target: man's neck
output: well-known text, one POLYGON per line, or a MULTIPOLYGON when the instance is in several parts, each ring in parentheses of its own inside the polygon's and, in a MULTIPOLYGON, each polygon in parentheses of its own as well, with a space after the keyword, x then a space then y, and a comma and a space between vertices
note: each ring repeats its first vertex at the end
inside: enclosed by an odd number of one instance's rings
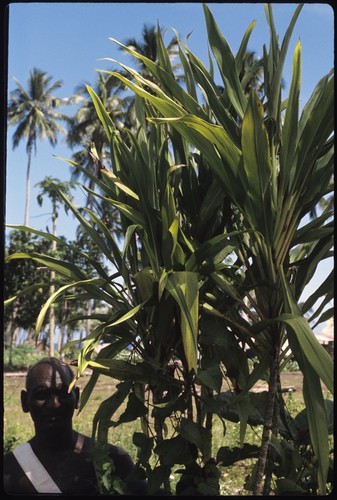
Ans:
POLYGON ((71 428, 54 433, 50 433, 49 432, 47 436, 46 433, 40 434, 37 433, 31 441, 32 449, 38 451, 65 451, 74 450, 76 445, 77 437, 77 433, 71 428))

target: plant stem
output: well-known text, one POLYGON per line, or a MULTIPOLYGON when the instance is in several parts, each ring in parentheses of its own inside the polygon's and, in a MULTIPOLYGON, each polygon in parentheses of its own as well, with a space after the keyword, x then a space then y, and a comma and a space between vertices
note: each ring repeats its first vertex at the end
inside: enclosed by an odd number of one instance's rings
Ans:
MULTIPOLYGON (((276 452, 275 448, 269 445, 268 454, 266 468, 264 489, 263 490, 263 496, 269 496, 271 489, 271 481, 275 458, 276 452)), ((272 428, 272 435, 277 436, 279 428, 279 417, 280 409, 279 398, 282 397, 279 371, 278 369, 277 376, 277 392, 274 403, 274 410, 272 428)))
MULTIPOLYGON (((157 445, 163 441, 163 426, 164 422, 162 417, 155 413, 154 416, 154 426, 156 441, 157 445)), ((162 390, 156 386, 153 390, 153 401, 154 405, 162 401, 162 390)), ((169 475, 171 469, 167 468, 168 473, 165 477, 164 482, 163 480, 164 485, 164 489, 166 492, 170 492, 170 484, 169 475)))
POLYGON ((275 410, 275 402, 277 390, 279 353, 279 342, 278 340, 279 336, 278 332, 274 332, 274 335, 271 335, 271 353, 270 367, 269 386, 267 402, 264 420, 261 447, 257 465, 253 495, 260 496, 263 494, 263 481, 264 477, 267 484, 269 480, 264 476, 266 475, 268 452, 270 440, 271 432, 273 428, 273 422, 275 410))

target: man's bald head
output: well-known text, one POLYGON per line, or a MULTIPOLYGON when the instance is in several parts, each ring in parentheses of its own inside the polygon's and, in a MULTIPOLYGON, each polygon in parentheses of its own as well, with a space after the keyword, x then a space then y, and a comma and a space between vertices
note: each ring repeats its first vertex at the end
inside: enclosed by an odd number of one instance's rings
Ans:
POLYGON ((73 373, 70 367, 64 364, 61 360, 54 357, 45 357, 32 366, 28 371, 26 379, 26 390, 28 391, 34 387, 36 380, 40 373, 42 368, 47 365, 51 368, 52 374, 52 378, 55 379, 57 373, 59 374, 62 381, 65 385, 69 385, 73 379, 73 373))

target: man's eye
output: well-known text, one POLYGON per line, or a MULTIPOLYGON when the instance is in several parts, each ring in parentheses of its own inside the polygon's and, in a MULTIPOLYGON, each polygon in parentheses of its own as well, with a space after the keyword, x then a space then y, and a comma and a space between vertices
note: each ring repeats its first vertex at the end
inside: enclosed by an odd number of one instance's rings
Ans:
POLYGON ((71 392, 69 393, 67 389, 61 389, 63 390, 57 391, 57 393, 58 397, 62 399, 65 399, 71 396, 71 392))
POLYGON ((49 399, 49 398, 52 394, 61 400, 65 400, 73 395, 70 391, 70 394, 67 389, 63 388, 64 389, 56 389, 49 390, 51 389, 42 390, 44 389, 38 390, 32 394, 33 399, 37 401, 45 401, 49 399))
POLYGON ((49 391, 41 390, 36 392, 35 392, 33 396, 35 400, 39 400, 40 401, 45 400, 47 399, 49 395, 49 391))

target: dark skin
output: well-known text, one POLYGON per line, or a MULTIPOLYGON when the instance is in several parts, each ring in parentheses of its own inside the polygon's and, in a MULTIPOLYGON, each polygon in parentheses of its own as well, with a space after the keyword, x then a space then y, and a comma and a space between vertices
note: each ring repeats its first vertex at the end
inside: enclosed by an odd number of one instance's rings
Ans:
MULTIPOLYGON (((45 358, 31 368, 27 375, 26 390, 21 391, 21 403, 23 411, 30 414, 34 423, 35 435, 29 442, 35 454, 63 493, 97 494, 96 477, 91 455, 91 439, 75 431, 72 424, 73 415, 79 404, 79 389, 74 387, 69 393, 68 389, 73 377, 71 370, 55 358, 45 358)), ((35 489, 15 459, 14 455, 10 452, 4 456, 4 488, 7 493, 36 493, 35 489)), ((109 454, 113 459, 117 475, 126 481, 133 468, 133 463, 131 457, 119 447, 110 445, 109 454)), ((137 493, 141 493, 142 485, 137 484, 137 493)))

